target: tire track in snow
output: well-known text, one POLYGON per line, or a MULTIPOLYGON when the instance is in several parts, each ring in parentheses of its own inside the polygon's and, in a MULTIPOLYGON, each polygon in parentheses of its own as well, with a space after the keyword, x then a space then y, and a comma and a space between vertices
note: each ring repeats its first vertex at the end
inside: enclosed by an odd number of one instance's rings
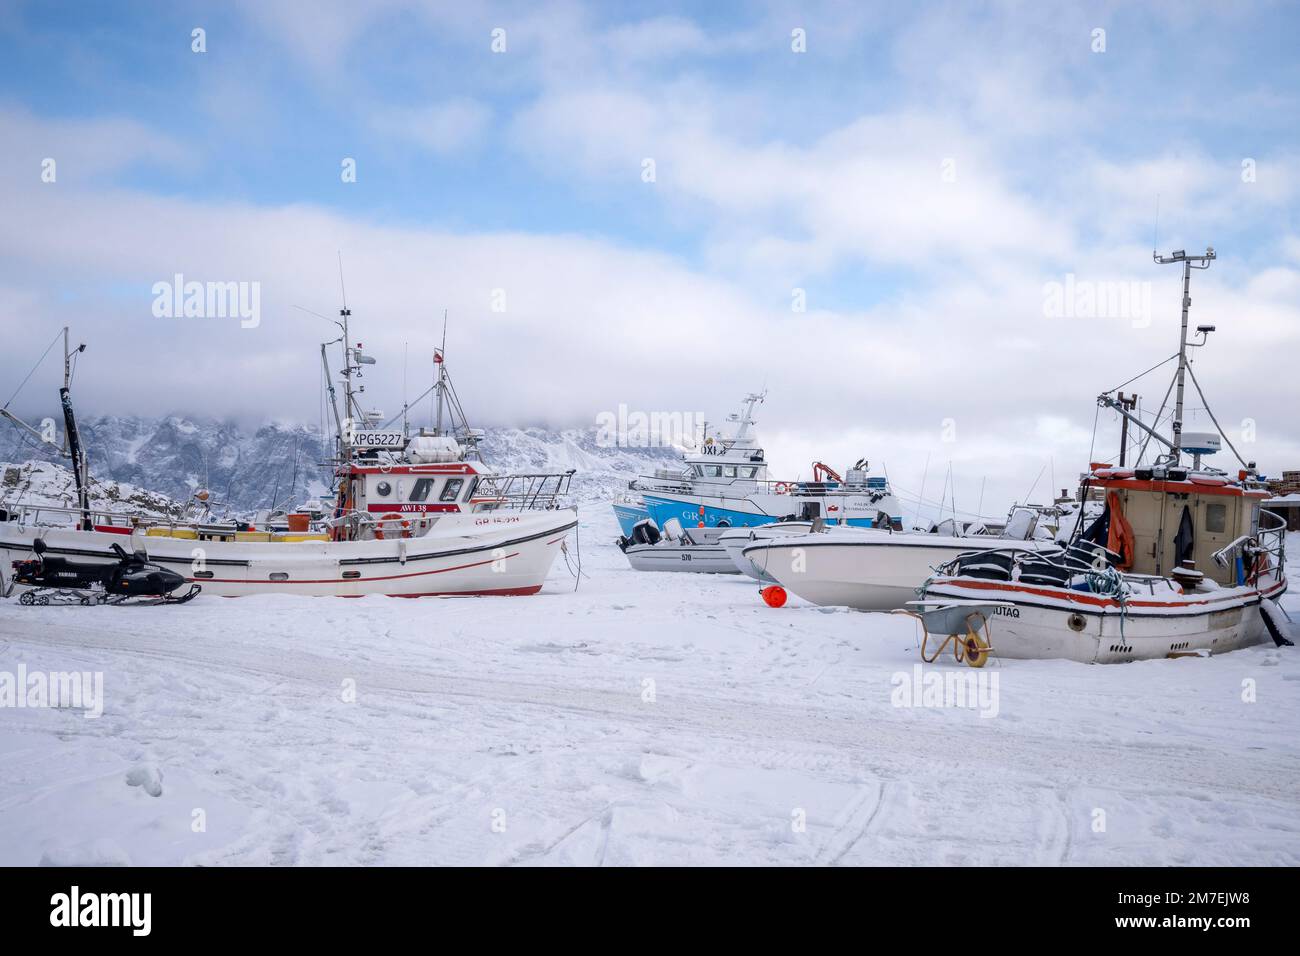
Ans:
POLYGON ((835 866, 867 835, 884 804, 887 783, 883 780, 864 787, 847 809, 844 822, 833 832, 815 859, 816 864, 835 866))
POLYGON ((1256 751, 1248 756, 1190 745, 1133 744, 1073 737, 1063 743, 1058 737, 1004 731, 983 720, 974 730, 945 721, 927 721, 925 713, 909 713, 909 719, 889 719, 876 712, 865 714, 745 698, 728 688, 709 695, 659 693, 656 704, 642 703, 637 687, 625 691, 443 673, 301 653, 268 653, 250 644, 231 644, 214 653, 210 643, 197 650, 186 638, 106 632, 63 623, 57 632, 42 623, 9 620, 4 625, 9 641, 25 645, 101 651, 222 672, 232 671, 299 684, 331 684, 336 689, 345 678, 356 680, 359 690, 436 697, 440 702, 485 703, 599 715, 641 728, 681 729, 720 739, 793 742, 850 751, 873 772, 895 774, 915 767, 917 761, 1000 766, 1010 774, 1050 775, 1052 785, 1084 784, 1123 788, 1136 780, 1173 789, 1192 787, 1295 803, 1296 761, 1256 751))

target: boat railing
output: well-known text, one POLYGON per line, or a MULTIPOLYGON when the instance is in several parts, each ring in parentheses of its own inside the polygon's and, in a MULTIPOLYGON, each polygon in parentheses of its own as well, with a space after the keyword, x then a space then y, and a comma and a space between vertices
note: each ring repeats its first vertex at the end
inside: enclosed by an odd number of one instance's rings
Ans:
POLYGON ((767 479, 754 482, 763 492, 781 494, 788 493, 800 495, 819 496, 874 495, 882 497, 890 492, 885 478, 869 478, 862 481, 780 481, 767 479))
POLYGON ((1260 514, 1260 525, 1257 535, 1256 552, 1269 555, 1269 566, 1265 568, 1260 583, 1267 577, 1276 583, 1284 580, 1286 559, 1285 550, 1287 526, 1286 520, 1276 513, 1262 508, 1260 514), (1270 522, 1269 526, 1263 525, 1266 519, 1270 522))
MULTIPOLYGON (((20 528, 53 524, 60 526, 76 527, 84 515, 80 508, 42 503, 0 503, 0 512, 6 520, 16 522, 20 528)), ((84 513, 95 527, 111 527, 126 530, 156 527, 190 527, 199 519, 188 519, 182 516, 171 516, 91 508, 84 513)))
POLYGON ((474 491, 474 500, 479 501, 486 499, 502 510, 553 510, 562 506, 562 499, 570 493, 571 480, 577 469, 561 472, 519 473, 481 476, 474 491))

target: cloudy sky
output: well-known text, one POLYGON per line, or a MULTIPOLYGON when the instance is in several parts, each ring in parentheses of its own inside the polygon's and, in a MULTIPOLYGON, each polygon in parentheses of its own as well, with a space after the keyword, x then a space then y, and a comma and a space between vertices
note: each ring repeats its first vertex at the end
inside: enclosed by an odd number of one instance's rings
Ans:
MULTIPOLYGON (((1162 250, 1217 248, 1219 261, 1194 277, 1192 322, 1218 325, 1195 367, 1225 430, 1265 472, 1300 467, 1300 60, 1294 55, 1300 15, 1290 4, 502 3, 288 0, 201 4, 0 2, 0 401, 5 400, 64 323, 90 346, 76 383, 82 414, 175 412, 318 421, 320 344, 340 303, 339 254, 359 340, 380 360, 366 398, 391 412, 426 383, 444 309, 450 314, 449 354, 467 410, 482 424, 592 424, 601 411, 700 412, 718 420, 749 390, 768 388, 760 431, 781 472, 806 473, 814 456, 838 465, 865 455, 903 488, 935 499, 951 470, 957 509, 990 513, 1069 484, 1088 460, 1114 458, 1119 426, 1094 398, 1176 351, 1180 274, 1150 261, 1157 225, 1162 250), (231 317, 157 317, 155 283, 185 281, 258 284, 257 327, 231 317)), ((1153 412, 1169 384, 1164 370, 1133 385, 1153 412)), ((57 380, 51 363, 14 404, 26 408, 57 380)), ((1196 398, 1186 427, 1210 425, 1196 398)))

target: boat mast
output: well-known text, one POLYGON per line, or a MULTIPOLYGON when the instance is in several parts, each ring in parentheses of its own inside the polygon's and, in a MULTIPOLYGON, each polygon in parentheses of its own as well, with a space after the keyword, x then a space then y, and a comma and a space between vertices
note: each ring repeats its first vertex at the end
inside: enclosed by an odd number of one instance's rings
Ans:
POLYGON ((331 343, 321 343, 321 354, 325 383, 329 398, 329 402, 336 428, 336 454, 342 457, 343 445, 343 426, 337 403, 337 397, 327 356, 327 348, 331 343))
MULTIPOLYGON (((70 347, 69 329, 66 325, 63 329, 64 349, 64 383, 59 393, 65 422, 65 454, 71 459, 77 495, 77 504, 80 512, 82 530, 91 531, 93 527, 89 511, 88 472, 86 455, 77 428, 70 390, 73 351, 70 347)), ((75 351, 82 352, 86 347, 83 342, 75 351)))
POLYGON ((1171 451, 1173 464, 1178 465, 1181 459, 1184 404, 1184 388, 1187 369, 1188 326, 1191 301, 1190 292, 1190 273, 1193 268, 1205 270, 1216 257, 1213 247, 1207 247, 1205 254, 1188 256, 1184 250, 1175 251, 1170 256, 1164 257, 1153 251, 1153 261, 1158 264, 1168 264, 1179 262, 1183 263, 1183 289, 1180 345, 1176 378, 1175 410, 1172 425, 1173 442, 1171 451))
MULTIPOLYGON (((347 419, 350 423, 354 422, 354 401, 352 383, 351 347, 349 325, 350 310, 346 305, 346 297, 340 310, 341 326, 343 333, 343 343, 344 408, 347 419)), ((344 461, 350 460, 352 447, 351 433, 355 425, 341 431, 340 447, 341 457, 344 461)))
POLYGON ((435 435, 441 436, 443 432, 443 422, 444 394, 446 389, 445 350, 447 323, 447 310, 444 310, 444 323, 441 348, 435 351, 434 361, 437 366, 438 376, 436 384, 436 402, 435 435))
POLYGON ((732 445, 738 444, 746 438, 753 422, 752 418, 754 406, 765 399, 766 391, 758 393, 749 393, 744 400, 745 404, 743 412, 738 416, 733 415, 731 420, 738 420, 739 424, 735 434, 731 440, 732 445))

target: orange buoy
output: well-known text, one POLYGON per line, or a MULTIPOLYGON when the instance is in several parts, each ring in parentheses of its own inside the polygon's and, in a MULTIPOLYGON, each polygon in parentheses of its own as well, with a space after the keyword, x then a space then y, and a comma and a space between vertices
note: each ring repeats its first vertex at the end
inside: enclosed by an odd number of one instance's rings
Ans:
POLYGON ((787 597, 787 593, 784 588, 778 585, 770 585, 761 589, 760 593, 768 607, 778 608, 782 607, 786 603, 787 597))

